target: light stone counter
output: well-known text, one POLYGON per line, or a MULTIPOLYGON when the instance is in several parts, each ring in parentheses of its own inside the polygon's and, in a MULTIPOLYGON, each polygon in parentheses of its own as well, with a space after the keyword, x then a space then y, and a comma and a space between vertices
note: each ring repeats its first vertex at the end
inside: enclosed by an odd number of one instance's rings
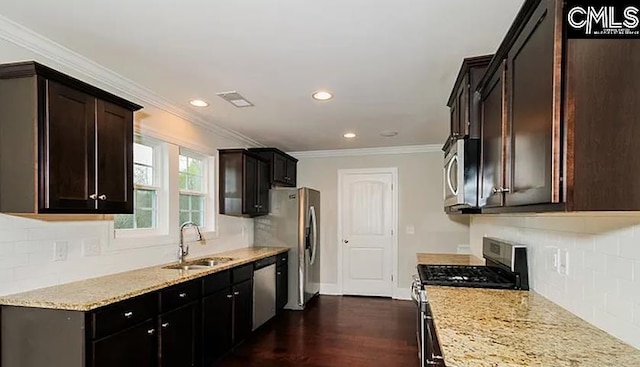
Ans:
MULTIPOLYGON (((231 261, 209 268, 185 271, 181 270, 161 269, 167 264, 120 273, 44 288, 17 294, 0 297, 0 305, 20 306, 80 311, 87 311, 180 283, 234 267, 286 252, 289 248, 275 248, 251 247, 210 255, 204 257, 230 257, 231 261)), ((187 261, 197 260, 196 257, 187 261)))
POLYGON ((636 349, 595 327, 534 292, 428 286, 427 295, 433 312, 437 330, 447 367, 601 367, 605 366, 618 367, 640 366, 640 350, 636 349))

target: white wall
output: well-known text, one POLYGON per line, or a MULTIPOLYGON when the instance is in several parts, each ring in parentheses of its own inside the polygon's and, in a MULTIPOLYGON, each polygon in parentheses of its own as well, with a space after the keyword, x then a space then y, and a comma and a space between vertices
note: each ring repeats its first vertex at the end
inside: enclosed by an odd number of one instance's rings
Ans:
POLYGON ((530 279, 534 290, 587 321, 634 346, 640 349, 640 213, 586 213, 582 214, 510 215, 487 215, 473 216, 471 220, 470 239, 472 251, 481 256, 482 237, 486 235, 515 241, 528 245, 530 279), (554 247, 569 250, 569 275, 561 275, 552 269, 554 247))
MULTIPOLYGON (((37 221, 0 214, 0 295, 13 293, 148 266, 175 261, 177 251, 178 233, 177 228, 172 228, 167 235, 152 239, 142 238, 122 240, 114 238, 112 222, 92 222, 58 223, 37 221), (54 241, 66 241, 69 245, 68 261, 53 262, 54 241), (101 250, 99 256, 82 257, 82 240, 99 241, 101 250)), ((214 155, 218 148, 245 146, 234 139, 225 138, 157 108, 147 105, 143 110, 136 113, 135 118, 136 129, 143 133, 171 143, 173 148, 182 145, 201 152, 214 155)), ((253 245, 253 221, 249 219, 232 218, 218 215, 218 233, 214 236, 209 236, 203 245, 192 244, 191 257, 253 245)), ((35 60, 109 91, 109 86, 83 75, 28 50, 0 39, 0 63, 27 60, 35 60)))
POLYGON ((341 247, 337 234, 338 169, 398 167, 399 227, 398 288, 409 288, 412 274, 416 274, 416 252, 456 252, 458 245, 468 245, 468 218, 464 216, 448 216, 444 214, 442 200, 442 153, 437 151, 428 153, 396 154, 341 157, 301 158, 298 164, 298 185, 311 187, 321 191, 321 207, 322 211, 321 230, 321 281, 325 290, 338 291, 338 251, 341 247), (415 234, 406 234, 406 226, 415 226, 415 234))

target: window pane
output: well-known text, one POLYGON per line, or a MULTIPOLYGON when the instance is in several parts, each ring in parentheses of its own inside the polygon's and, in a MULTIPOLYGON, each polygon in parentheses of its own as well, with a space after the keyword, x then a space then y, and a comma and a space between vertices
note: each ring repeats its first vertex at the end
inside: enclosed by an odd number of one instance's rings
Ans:
POLYGON ((135 215, 136 223, 136 227, 139 228, 153 228, 154 226, 154 214, 153 210, 137 210, 135 215))
POLYGON ((186 156, 180 155, 179 160, 179 171, 181 172, 185 172, 187 171, 188 163, 188 159, 186 156))
POLYGON ((132 229, 134 224, 134 216, 129 214, 123 214, 125 215, 120 214, 122 215, 116 215, 114 219, 114 228, 119 229, 132 229))
POLYGON ((180 197, 180 211, 187 210, 189 210, 189 206, 190 196, 181 194, 180 197))
POLYGON ((148 166, 153 166, 153 149, 152 147, 137 143, 134 143, 134 163, 136 163, 148 166))
POLYGON ((192 176, 191 179, 191 190, 193 191, 202 192, 204 191, 202 185, 202 178, 199 176, 192 176))
POLYGON ((184 155, 180 155, 180 165, 179 169, 180 173, 180 189, 189 191, 204 192, 203 183, 204 160, 203 160, 184 155))
POLYGON ((194 211, 201 211, 203 206, 203 197, 197 196, 192 196, 191 199, 191 209, 194 211))
POLYGON ((189 158, 189 161, 188 172, 193 175, 200 176, 202 175, 202 164, 201 160, 196 159, 192 158, 189 158))
POLYGON ((181 210, 180 215, 180 225, 191 220, 190 217, 190 213, 188 212, 182 212, 181 210))
POLYGON ((153 209, 154 207, 155 191, 151 190, 136 190, 136 208, 143 209, 153 209))
POLYGON ((136 164, 134 166, 134 182, 136 185, 140 185, 153 186, 154 182, 153 177, 153 168, 136 164))
POLYGON ((191 219, 193 222, 199 226, 203 226, 203 216, 204 218, 203 212, 199 211, 194 211, 196 212, 192 212, 192 215, 191 219))

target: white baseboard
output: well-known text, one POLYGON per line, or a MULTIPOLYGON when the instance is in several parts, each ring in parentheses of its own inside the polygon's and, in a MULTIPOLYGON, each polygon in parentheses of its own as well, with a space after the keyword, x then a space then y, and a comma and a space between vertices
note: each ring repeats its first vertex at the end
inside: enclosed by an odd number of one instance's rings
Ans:
POLYGON ((332 283, 321 283, 320 286, 320 294, 323 295, 342 295, 342 293, 338 286, 338 284, 332 283))
MULTIPOLYGON (((334 283, 320 283, 320 294, 325 295, 343 295, 343 294, 338 285, 334 283)), ((399 300, 411 300, 410 292, 410 288, 395 288, 393 292, 392 298, 399 300)))
POLYGON ((411 300, 411 292, 409 288, 395 288, 394 290, 393 299, 402 300, 411 300))

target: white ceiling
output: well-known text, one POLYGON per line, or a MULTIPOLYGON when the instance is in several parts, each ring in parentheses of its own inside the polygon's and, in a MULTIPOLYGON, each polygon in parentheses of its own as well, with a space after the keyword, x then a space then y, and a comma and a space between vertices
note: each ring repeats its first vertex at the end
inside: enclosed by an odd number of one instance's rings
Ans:
POLYGON ((145 0, 1 0, 1 14, 91 59, 214 123, 241 133, 264 144, 292 151, 373 147, 443 143, 448 131, 448 111, 445 104, 463 57, 494 52, 524 0, 329 0, 321 1, 287 0, 185 0, 179 1, 145 0), (216 96, 216 92, 236 90, 257 106, 239 109, 216 96), (336 96, 331 102, 315 102, 309 96, 316 89, 330 89, 336 96), (187 104, 193 97, 210 101, 211 106, 201 111, 187 104), (384 139, 378 134, 384 130, 398 130, 399 136, 384 139), (341 137, 345 131, 355 131, 359 136, 349 142, 341 137))

